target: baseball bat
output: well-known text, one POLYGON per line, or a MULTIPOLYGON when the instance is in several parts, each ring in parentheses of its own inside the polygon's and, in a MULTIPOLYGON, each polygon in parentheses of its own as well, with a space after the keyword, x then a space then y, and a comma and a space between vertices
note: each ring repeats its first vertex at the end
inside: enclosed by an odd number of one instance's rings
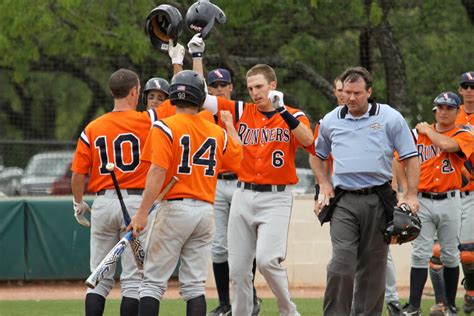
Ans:
MULTIPOLYGON (((122 194, 120 189, 119 184, 114 171, 115 165, 112 163, 107 163, 106 168, 110 173, 114 186, 120 204, 126 228, 130 224, 131 220, 128 211, 124 202, 122 194)), ((132 236, 130 240, 129 239, 130 243, 136 264, 139 269, 143 269, 143 264, 145 253, 141 244, 138 238, 132 236)))
MULTIPOLYGON (((118 260, 128 244, 133 243, 139 239, 133 237, 133 230, 130 230, 109 252, 100 263, 92 273, 86 280, 85 284, 92 289, 96 287, 99 282, 103 279, 113 266, 118 260)), ((156 201, 155 205, 160 201, 161 201, 164 196, 178 180, 178 178, 174 176, 160 194, 156 201)))

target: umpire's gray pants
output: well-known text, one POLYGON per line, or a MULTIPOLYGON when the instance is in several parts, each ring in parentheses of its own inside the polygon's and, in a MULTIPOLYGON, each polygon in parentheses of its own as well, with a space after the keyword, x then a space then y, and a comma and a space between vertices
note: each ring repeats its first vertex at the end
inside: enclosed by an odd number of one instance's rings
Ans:
POLYGON ((364 196, 346 193, 339 200, 333 214, 330 224, 330 234, 333 248, 332 257, 327 267, 327 284, 324 299, 324 315, 336 316, 345 315, 375 316, 381 315, 383 306, 385 287, 385 277, 388 246, 384 241, 381 231, 385 226, 385 217, 383 203, 376 194, 364 196))

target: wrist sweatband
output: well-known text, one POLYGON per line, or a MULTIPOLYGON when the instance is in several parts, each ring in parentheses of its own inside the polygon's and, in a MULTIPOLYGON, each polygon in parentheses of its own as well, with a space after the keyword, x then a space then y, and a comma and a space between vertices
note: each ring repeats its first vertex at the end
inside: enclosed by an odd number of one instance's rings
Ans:
POLYGON ((295 129, 300 123, 301 122, 297 119, 290 113, 287 110, 284 106, 281 107, 277 109, 277 110, 281 116, 287 124, 291 130, 295 129))
POLYGON ((203 52, 195 52, 191 54, 192 56, 192 58, 201 58, 203 56, 203 52))

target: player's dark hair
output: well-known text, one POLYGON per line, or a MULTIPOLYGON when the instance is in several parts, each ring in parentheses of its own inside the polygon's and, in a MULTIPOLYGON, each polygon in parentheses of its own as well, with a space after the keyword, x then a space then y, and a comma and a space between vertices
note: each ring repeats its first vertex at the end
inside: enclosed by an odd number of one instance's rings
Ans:
POLYGON ((335 90, 337 82, 340 81, 342 82, 340 83, 343 83, 342 79, 340 78, 342 78, 342 74, 338 75, 338 76, 334 78, 333 83, 333 87, 335 90))
POLYGON ((268 65, 264 64, 256 64, 256 65, 252 67, 247 71, 246 78, 250 77, 255 75, 262 74, 266 80, 270 83, 270 82, 275 81, 276 83, 277 79, 276 74, 273 68, 268 65))
POLYGON ((139 78, 137 74, 130 70, 121 68, 112 74, 109 79, 109 87, 112 95, 114 99, 120 99, 125 98, 129 94, 131 89, 137 86, 139 82, 139 78))
POLYGON ((373 80, 372 76, 368 70, 366 68, 362 67, 354 67, 346 69, 341 76, 341 80, 343 83, 348 82, 348 83, 352 83, 360 79, 361 78, 365 81, 366 85, 366 90, 367 90, 372 87, 373 80))

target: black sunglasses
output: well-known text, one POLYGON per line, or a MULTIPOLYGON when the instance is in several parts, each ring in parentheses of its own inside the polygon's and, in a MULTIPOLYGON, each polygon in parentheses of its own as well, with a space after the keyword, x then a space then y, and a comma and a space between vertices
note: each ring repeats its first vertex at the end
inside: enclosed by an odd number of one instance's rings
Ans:
POLYGON ((209 85, 209 86, 213 88, 224 87, 226 87, 230 84, 226 82, 215 82, 209 85))
POLYGON ((461 88, 467 90, 470 86, 471 90, 474 90, 474 83, 463 83, 459 86, 461 86, 461 88))

